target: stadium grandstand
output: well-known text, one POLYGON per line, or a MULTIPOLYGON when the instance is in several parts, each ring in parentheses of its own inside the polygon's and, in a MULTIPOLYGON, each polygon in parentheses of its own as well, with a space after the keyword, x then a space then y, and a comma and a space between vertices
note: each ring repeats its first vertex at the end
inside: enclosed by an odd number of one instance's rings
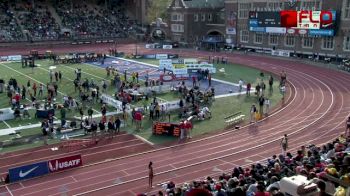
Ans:
POLYGON ((349 31, 350 0, 85 0, 2 0, 0 7, 0 195, 7 196, 85 195, 128 196, 350 196, 350 35, 349 31))
POLYGON ((126 38, 130 33, 134 33, 141 28, 137 26, 141 24, 130 11, 130 19, 126 12, 126 8, 127 4, 117 0, 105 2, 95 1, 38 1, 20 1, 16 2, 10 1, 1 1, 1 42, 26 41, 52 41, 72 39, 111 38, 126 38))

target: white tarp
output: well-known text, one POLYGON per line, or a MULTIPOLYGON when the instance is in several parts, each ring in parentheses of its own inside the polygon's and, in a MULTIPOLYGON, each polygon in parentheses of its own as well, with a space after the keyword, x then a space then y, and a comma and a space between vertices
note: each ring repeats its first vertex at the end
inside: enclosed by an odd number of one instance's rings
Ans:
POLYGON ((6 109, 0 109, 0 121, 2 121, 14 119, 14 111, 9 108, 4 108, 6 109))
POLYGON ((179 101, 181 100, 177 100, 175 101, 174 101, 162 103, 158 104, 161 106, 164 105, 167 112, 175 110, 180 108, 179 101))

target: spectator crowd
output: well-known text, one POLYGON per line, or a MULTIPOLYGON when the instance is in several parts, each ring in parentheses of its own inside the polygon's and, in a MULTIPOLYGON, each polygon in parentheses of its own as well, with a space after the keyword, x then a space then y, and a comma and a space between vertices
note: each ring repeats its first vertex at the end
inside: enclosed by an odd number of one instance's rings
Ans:
POLYGON ((35 5, 30 2, 22 2, 0 1, 0 42, 17 41, 37 41, 54 40, 70 38, 102 38, 127 37, 129 33, 135 33, 138 28, 135 21, 129 20, 122 5, 114 6, 107 8, 101 5, 91 3, 83 1, 79 1, 72 2, 67 0, 52 2, 48 2, 40 0, 35 2, 35 5))
MULTIPOLYGON (((196 180, 178 185, 172 181, 159 184, 161 190, 155 195, 191 196, 195 196, 199 195, 204 196, 208 195, 219 196, 265 196, 269 195, 273 196, 288 195, 286 190, 282 190, 281 179, 299 175, 304 176, 309 182, 314 184, 316 192, 308 195, 323 196, 347 196, 350 192, 346 189, 350 184, 349 172, 350 170, 350 155, 347 153, 350 152, 350 138, 342 135, 336 139, 322 146, 308 145, 310 146, 301 146, 295 153, 287 152, 286 154, 274 155, 263 163, 258 162, 245 167, 236 167, 230 172, 215 176, 209 176, 200 180, 196 180)), ((307 183, 301 188, 305 188, 305 194, 307 183)))

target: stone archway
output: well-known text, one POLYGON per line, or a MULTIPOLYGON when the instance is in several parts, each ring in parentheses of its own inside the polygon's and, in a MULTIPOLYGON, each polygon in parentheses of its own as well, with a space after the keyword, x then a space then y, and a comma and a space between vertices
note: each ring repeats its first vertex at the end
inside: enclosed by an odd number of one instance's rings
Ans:
POLYGON ((224 33, 219 30, 215 29, 211 29, 213 30, 209 30, 206 34, 206 35, 211 36, 224 36, 224 33))
POLYGON ((202 40, 201 47, 203 47, 210 50, 215 51, 217 51, 217 49, 221 48, 225 42, 225 38, 224 33, 223 34, 220 30, 214 29, 212 29, 208 31, 204 39, 202 40))

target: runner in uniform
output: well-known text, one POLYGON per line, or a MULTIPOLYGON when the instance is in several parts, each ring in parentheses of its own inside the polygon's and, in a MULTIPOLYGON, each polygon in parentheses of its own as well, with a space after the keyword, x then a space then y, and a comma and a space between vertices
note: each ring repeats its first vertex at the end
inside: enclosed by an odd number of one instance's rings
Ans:
POLYGON ((284 70, 281 72, 280 78, 281 76, 281 81, 280 86, 284 86, 286 81, 286 76, 287 78, 286 73, 284 70))
POLYGON ((282 153, 285 157, 286 153, 288 146, 288 139, 287 134, 285 134, 281 141, 282 153))
POLYGON ((148 166, 149 172, 149 187, 152 188, 154 187, 152 185, 153 181, 154 174, 153 171, 153 165, 152 167, 153 163, 151 161, 148 166))

